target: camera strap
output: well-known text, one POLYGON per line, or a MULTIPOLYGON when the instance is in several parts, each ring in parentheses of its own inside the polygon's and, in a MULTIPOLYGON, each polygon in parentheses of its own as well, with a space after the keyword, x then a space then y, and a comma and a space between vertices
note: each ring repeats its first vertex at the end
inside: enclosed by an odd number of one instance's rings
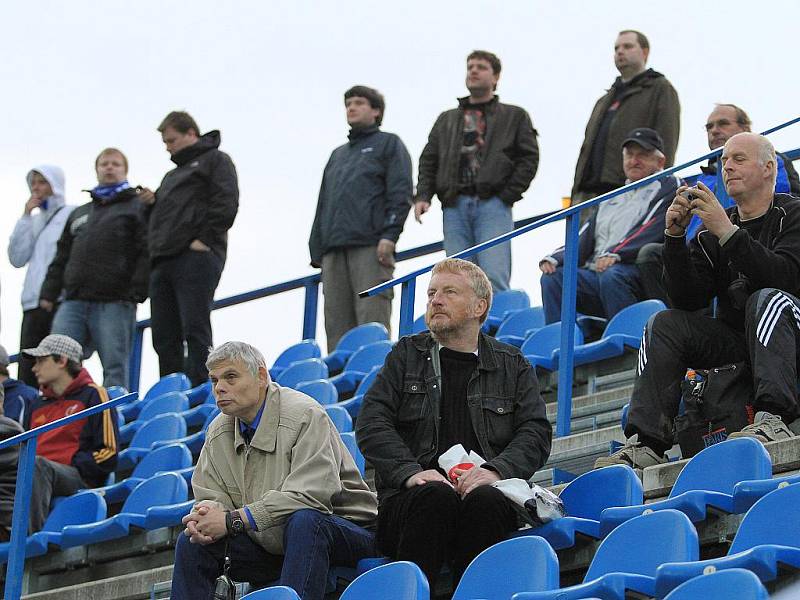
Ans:
POLYGON ((236 592, 236 585, 231 578, 229 574, 231 567, 229 540, 227 536, 224 548, 224 559, 223 574, 217 578, 214 593, 214 600, 235 600, 236 592))

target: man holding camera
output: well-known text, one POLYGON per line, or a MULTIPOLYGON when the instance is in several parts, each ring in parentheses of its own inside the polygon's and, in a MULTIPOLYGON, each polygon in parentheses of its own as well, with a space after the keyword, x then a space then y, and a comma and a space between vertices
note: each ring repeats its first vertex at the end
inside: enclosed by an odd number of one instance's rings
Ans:
POLYGON ((666 215, 664 255, 666 287, 676 309, 659 312, 646 326, 640 350, 638 367, 625 434, 629 439, 623 448, 609 457, 598 458, 595 467, 621 463, 640 468, 666 462, 663 453, 673 445, 672 430, 681 397, 681 382, 687 367, 710 368, 746 360, 752 369, 755 422, 730 437, 749 436, 765 442, 794 437, 787 425, 798 417, 796 348, 800 340, 800 216, 800 201, 786 194, 774 194, 777 166, 775 150, 765 137, 751 133, 740 133, 727 140, 721 159, 725 188, 736 205, 726 211, 709 188, 700 182, 696 188, 681 187, 666 215), (695 214, 703 221, 703 228, 688 246, 685 241, 686 229, 695 214), (715 296, 718 302, 716 319, 693 311, 706 307, 715 296))

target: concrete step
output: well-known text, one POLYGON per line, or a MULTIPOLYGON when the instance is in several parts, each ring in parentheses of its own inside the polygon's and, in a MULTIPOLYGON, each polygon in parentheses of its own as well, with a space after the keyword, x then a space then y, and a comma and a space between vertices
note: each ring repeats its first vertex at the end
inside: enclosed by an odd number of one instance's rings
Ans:
POLYGON ((156 583, 172 579, 172 565, 160 567, 83 583, 31 594, 23 596, 23 600, 142 600, 149 599, 152 586, 156 583))

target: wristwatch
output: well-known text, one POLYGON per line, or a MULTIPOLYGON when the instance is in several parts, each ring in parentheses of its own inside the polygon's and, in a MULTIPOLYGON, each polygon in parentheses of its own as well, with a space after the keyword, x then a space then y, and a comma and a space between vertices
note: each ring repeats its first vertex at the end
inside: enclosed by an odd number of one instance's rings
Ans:
POLYGON ((245 524, 239 512, 237 511, 227 511, 225 514, 227 532, 232 536, 236 536, 244 532, 245 528, 245 524))

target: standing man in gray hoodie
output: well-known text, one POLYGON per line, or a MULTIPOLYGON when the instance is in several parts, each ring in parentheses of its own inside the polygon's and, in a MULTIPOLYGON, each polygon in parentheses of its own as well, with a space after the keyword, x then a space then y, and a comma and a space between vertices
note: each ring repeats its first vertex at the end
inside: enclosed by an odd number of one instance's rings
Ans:
MULTIPOLYGON (((31 195, 25 203, 23 215, 18 219, 9 241, 8 254, 10 263, 18 269, 28 264, 21 297, 23 312, 21 331, 20 348, 36 347, 50 332, 54 311, 40 307, 40 290, 49 266, 56 253, 56 246, 68 217, 74 207, 66 205, 64 196, 65 178, 62 168, 52 165, 40 165, 28 172, 26 178, 31 195)), ((33 359, 21 355, 19 360, 18 379, 30 386, 38 388, 38 383, 32 372, 33 359)))

